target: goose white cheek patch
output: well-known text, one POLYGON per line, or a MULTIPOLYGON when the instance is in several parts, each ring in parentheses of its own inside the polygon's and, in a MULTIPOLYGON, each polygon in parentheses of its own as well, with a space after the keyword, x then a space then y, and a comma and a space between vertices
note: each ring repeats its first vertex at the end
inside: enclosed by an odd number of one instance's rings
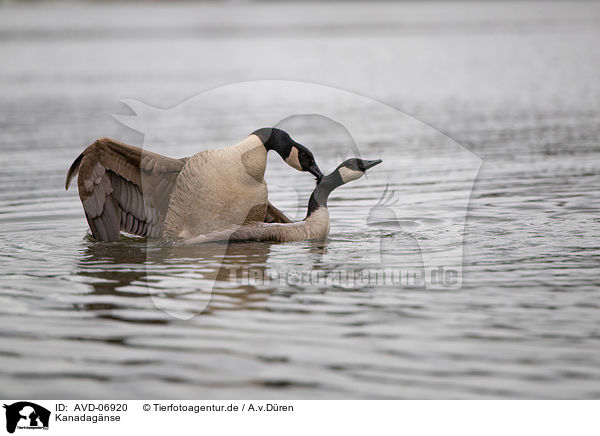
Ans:
POLYGON ((355 180, 359 178, 365 173, 361 172, 363 171, 353 170, 346 167, 339 168, 339 172, 344 183, 347 183, 353 180, 355 180))
POLYGON ((286 163, 290 166, 294 168, 299 171, 303 171, 301 165, 299 161, 298 152, 297 148, 293 147, 292 148, 290 154, 285 160, 286 163))

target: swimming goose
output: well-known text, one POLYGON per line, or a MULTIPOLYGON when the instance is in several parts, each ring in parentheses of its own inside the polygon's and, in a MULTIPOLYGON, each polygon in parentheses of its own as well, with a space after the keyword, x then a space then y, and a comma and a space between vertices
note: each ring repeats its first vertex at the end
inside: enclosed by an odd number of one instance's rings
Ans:
POLYGON ((267 152, 275 150, 288 165, 299 171, 308 171, 319 180, 323 177, 312 154, 307 148, 293 140, 285 131, 273 128, 260 128, 236 145, 213 150, 205 150, 187 158, 175 159, 107 138, 98 139, 81 153, 69 168, 65 185, 66 190, 77 173, 79 193, 89 226, 95 239, 101 241, 119 240, 120 231, 145 237, 183 238, 219 230, 231 225, 241 225, 245 222, 291 222, 269 202, 267 186, 264 180, 267 152))
POLYGON ((360 177, 365 174, 366 170, 382 162, 381 160, 364 160, 356 158, 352 158, 343 162, 331 173, 318 181, 309 201, 307 215, 304 220, 292 223, 267 223, 263 222, 251 223, 235 228, 230 228, 222 231, 214 232, 188 239, 183 243, 192 244, 224 240, 237 241, 261 241, 288 242, 312 239, 325 239, 329 232, 329 215, 327 207, 327 201, 330 194, 334 189, 360 177))

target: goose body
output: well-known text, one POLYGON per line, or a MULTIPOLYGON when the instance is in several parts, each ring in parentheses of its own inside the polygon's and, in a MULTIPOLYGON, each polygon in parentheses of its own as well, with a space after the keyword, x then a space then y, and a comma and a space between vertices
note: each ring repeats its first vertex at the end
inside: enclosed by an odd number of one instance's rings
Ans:
POLYGON ((288 242, 326 238, 330 229, 329 213, 327 207, 327 200, 331 192, 339 186, 361 177, 367 169, 379 164, 381 160, 368 161, 354 158, 345 161, 341 164, 330 174, 324 177, 317 184, 310 198, 306 218, 300 222, 276 223, 254 222, 237 227, 231 226, 227 229, 197 236, 186 240, 186 244, 194 244, 224 240, 235 241, 255 241, 288 242))
POLYGON ((222 229, 224 224, 231 225, 241 225, 247 221, 265 221, 268 201, 268 190, 264 178, 267 151, 258 137, 252 135, 240 143, 234 146, 216 150, 209 150, 198 153, 188 158, 177 179, 166 216, 164 225, 163 236, 167 238, 186 238, 222 229))
POLYGON ((66 189, 77 172, 79 193, 92 234, 97 240, 110 241, 118 239, 121 231, 145 237, 186 238, 252 222, 289 222, 288 218, 268 202, 268 192, 264 177, 268 150, 275 150, 292 167, 301 171, 309 171, 318 178, 323 177, 309 150, 294 141, 283 131, 269 128, 258 130, 236 145, 219 149, 202 151, 188 158, 174 159, 106 138, 101 138, 88 147, 73 163, 67 175, 66 189))
POLYGON ((317 210, 303 220, 298 222, 280 223, 263 223, 253 222, 238 227, 232 226, 226 229, 197 236, 185 240, 184 244, 198 244, 219 241, 251 241, 274 242, 290 242, 314 239, 325 239, 329 233, 330 227, 329 214, 327 208, 325 207, 317 210))

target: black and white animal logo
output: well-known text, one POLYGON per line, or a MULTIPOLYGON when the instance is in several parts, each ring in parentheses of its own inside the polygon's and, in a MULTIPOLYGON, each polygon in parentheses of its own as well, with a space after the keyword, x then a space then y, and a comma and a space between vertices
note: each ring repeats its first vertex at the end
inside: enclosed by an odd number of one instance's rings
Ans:
POLYGON ((8 405, 4 405, 6 416, 6 428, 9 433, 14 433, 17 428, 22 429, 48 429, 51 412, 45 408, 37 404, 30 402, 22 401, 8 405))

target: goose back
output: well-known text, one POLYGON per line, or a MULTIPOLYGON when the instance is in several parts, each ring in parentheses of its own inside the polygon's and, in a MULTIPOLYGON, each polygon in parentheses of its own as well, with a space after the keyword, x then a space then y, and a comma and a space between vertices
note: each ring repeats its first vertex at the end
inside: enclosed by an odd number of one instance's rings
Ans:
POLYGON ((226 229, 196 236, 185 240, 184 244, 195 244, 226 240, 233 241, 253 241, 276 242, 290 242, 314 239, 325 239, 329 233, 330 227, 329 214, 327 208, 319 208, 303 221, 290 223, 269 223, 257 222, 237 227, 230 226, 226 229))

